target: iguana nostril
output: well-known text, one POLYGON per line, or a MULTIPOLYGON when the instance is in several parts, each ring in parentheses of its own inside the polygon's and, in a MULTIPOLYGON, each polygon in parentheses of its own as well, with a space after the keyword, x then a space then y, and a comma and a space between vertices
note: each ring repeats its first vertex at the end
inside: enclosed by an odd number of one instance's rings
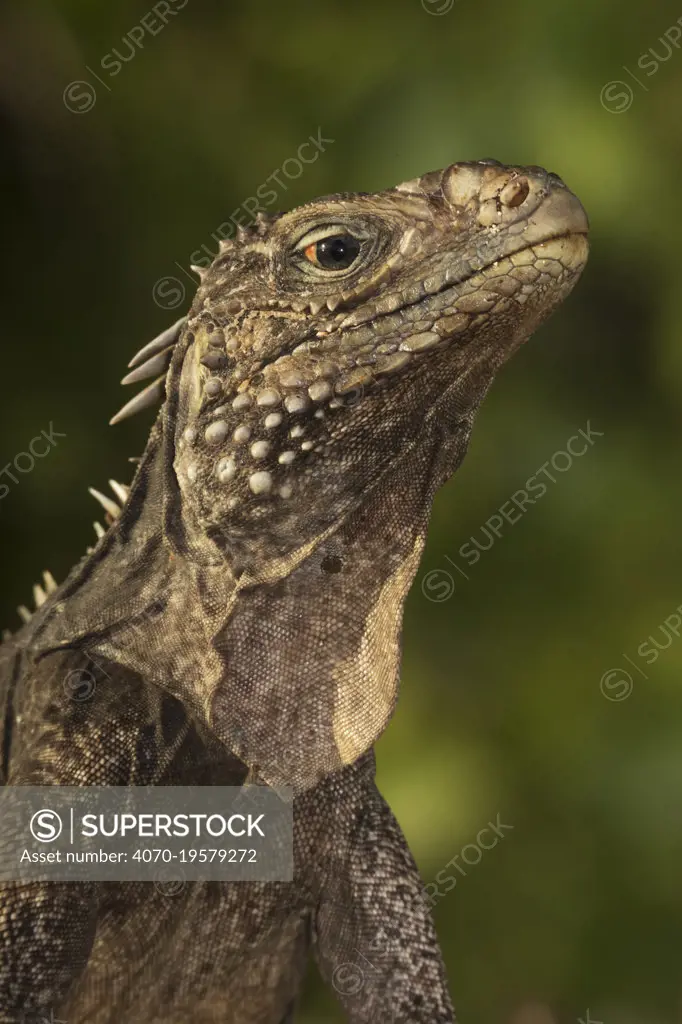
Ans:
POLYGON ((502 204, 508 207, 518 207, 525 201, 529 194, 530 188, 527 178, 520 177, 510 180, 500 193, 499 198, 502 204))

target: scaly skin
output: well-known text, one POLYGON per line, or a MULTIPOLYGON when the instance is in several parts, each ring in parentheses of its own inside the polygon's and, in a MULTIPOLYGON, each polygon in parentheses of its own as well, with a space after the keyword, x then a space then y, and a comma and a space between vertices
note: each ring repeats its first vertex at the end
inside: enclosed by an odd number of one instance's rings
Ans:
POLYGON ((6 886, 0 911, 0 1021, 60 1010, 70 1024, 141 1021, 279 1024, 290 1019, 310 946, 352 1023, 441 1024, 454 1020, 441 958, 416 869, 396 822, 375 788, 372 746, 392 714, 397 692, 403 603, 419 562, 434 492, 461 464, 475 413, 499 367, 570 292, 587 258, 587 220, 580 204, 558 179, 537 168, 509 168, 486 162, 454 165, 379 194, 328 196, 241 233, 205 272, 190 313, 148 369, 167 366, 166 397, 121 514, 90 555, 5 648, 0 694, 8 724, 3 761, 9 784, 213 784, 250 779, 295 788, 295 882, 191 885, 173 903, 146 885, 111 887, 6 886), (95 702, 65 706, 60 681, 90 654, 109 667, 95 702))

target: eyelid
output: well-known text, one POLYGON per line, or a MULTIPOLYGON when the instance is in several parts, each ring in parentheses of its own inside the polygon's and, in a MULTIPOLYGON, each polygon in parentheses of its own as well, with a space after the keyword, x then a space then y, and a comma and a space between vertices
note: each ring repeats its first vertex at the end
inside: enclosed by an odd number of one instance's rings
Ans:
POLYGON ((304 250, 310 246, 329 237, 340 235, 350 235, 359 241, 363 240, 365 236, 359 234, 345 225, 339 224, 328 224, 321 225, 309 231, 299 240, 295 246, 295 251, 300 251, 304 250))

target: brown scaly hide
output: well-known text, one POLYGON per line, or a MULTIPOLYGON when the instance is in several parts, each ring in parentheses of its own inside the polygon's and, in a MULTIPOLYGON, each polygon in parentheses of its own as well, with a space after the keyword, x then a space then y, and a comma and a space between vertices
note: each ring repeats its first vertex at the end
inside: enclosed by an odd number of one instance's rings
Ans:
POLYGON ((76 645, 115 660, 180 698, 263 780, 304 790, 367 751, 385 727, 395 705, 398 686, 402 608, 422 552, 434 492, 462 462, 475 412, 500 366, 570 291, 587 257, 586 218, 576 199, 553 174, 484 162, 452 166, 376 195, 345 195, 322 199, 259 225, 227 248, 206 273, 169 366, 164 403, 122 516, 42 616, 31 645, 35 653, 76 645), (306 256, 324 234, 356 238, 360 255, 348 270, 314 267, 306 256))

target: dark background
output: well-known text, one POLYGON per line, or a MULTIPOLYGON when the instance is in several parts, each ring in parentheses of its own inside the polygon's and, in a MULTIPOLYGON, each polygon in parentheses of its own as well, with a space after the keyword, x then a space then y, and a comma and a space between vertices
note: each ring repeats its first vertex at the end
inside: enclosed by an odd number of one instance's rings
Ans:
MULTIPOLYGON (((151 414, 110 429, 106 420, 130 394, 117 386, 132 353, 187 308, 195 286, 185 272, 190 257, 222 222, 319 129, 334 143, 278 194, 277 210, 328 192, 379 189, 459 159, 494 157, 508 163, 541 164, 562 175, 586 205, 592 224, 592 257, 576 292, 502 373, 480 414, 467 461, 436 501, 427 551, 407 608, 400 708, 378 747, 380 781, 428 882, 492 820, 513 826, 491 851, 465 853, 456 887, 439 899, 434 912, 462 1022, 666 1024, 682 1020, 682 650, 675 610, 682 602, 680 555, 682 368, 680 281, 682 52, 677 47, 681 9, 671 4, 583 0, 569 4, 417 0, 257 3, 190 0, 142 43, 114 77, 109 69, 152 4, 85 0, 11 0, 0 12, 0 108, 3 211, 1 465, 9 464, 49 424, 66 436, 14 484, 0 502, 4 624, 16 628, 16 612, 45 567, 61 580, 87 545, 98 509, 84 488, 131 477, 127 456, 140 454, 151 414), (542 497, 471 566, 458 550, 473 538, 487 546, 484 523, 587 422, 599 435, 586 453, 558 471, 542 497), (178 309, 159 308, 160 281, 171 275, 182 285, 178 309), (647 636, 653 656, 637 654, 647 636)), ((311 978, 303 1021, 341 1021, 331 997, 311 978)))

